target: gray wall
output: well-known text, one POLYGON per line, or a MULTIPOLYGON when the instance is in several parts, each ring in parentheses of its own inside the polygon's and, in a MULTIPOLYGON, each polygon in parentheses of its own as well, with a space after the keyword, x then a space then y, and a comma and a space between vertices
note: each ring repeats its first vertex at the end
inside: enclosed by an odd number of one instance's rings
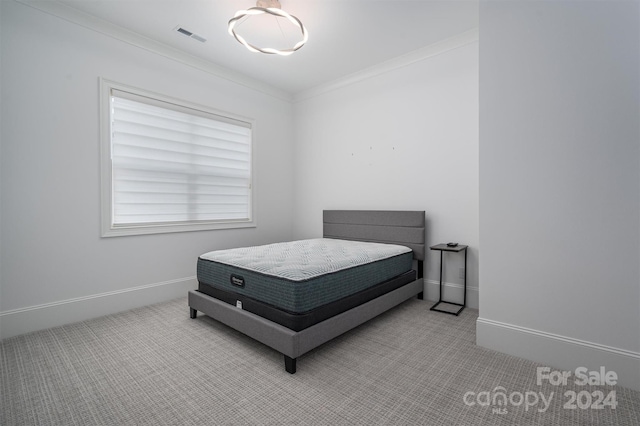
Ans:
POLYGON ((626 386, 640 388, 640 251, 639 16, 639 2, 480 2, 480 210, 481 284, 478 344, 564 368, 604 366, 617 371, 626 386))
POLYGON ((2 202, 0 231, 2 236, 0 317, 2 337, 185 295, 186 289, 195 286, 195 265, 198 254, 215 249, 292 239, 293 129, 291 104, 151 52, 139 48, 16 2, 2 2, 1 88, 2 92, 1 129, 1 186, 2 202), (109 238, 100 238, 99 127, 98 77, 105 78, 255 119, 255 155, 257 228, 109 238))
MULTIPOLYGON (((468 264, 469 304, 477 309, 478 293, 478 55, 477 32, 448 42, 448 48, 434 53, 427 48, 422 58, 410 63, 399 63, 393 67, 386 63, 378 72, 370 69, 357 76, 351 75, 344 85, 336 83, 325 91, 295 104, 295 164, 294 237, 303 238, 321 235, 322 209, 356 209, 425 210, 427 221, 427 245, 455 241, 469 245, 468 264)), ((462 303, 460 270, 463 266, 464 255, 445 254, 444 261, 445 298, 462 303)), ((428 251, 426 260, 427 298, 438 300, 439 253, 428 251)))

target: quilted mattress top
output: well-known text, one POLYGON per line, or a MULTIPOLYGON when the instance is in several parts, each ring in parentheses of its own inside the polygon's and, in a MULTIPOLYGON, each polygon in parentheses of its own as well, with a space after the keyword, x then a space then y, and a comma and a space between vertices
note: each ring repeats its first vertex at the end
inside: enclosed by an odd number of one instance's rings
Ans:
POLYGON ((213 251, 202 255, 199 258, 246 269, 263 274, 287 279, 293 281, 305 281, 319 276, 411 252, 410 248, 400 245, 320 238, 256 246, 213 251))

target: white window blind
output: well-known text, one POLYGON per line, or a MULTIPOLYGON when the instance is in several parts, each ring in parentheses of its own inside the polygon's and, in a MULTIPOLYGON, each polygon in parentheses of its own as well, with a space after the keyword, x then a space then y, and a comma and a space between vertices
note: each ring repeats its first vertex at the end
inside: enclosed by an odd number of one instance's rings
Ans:
POLYGON ((251 222, 251 203, 252 131, 250 123, 181 105, 121 90, 110 88, 109 99, 112 229, 187 224, 251 222))

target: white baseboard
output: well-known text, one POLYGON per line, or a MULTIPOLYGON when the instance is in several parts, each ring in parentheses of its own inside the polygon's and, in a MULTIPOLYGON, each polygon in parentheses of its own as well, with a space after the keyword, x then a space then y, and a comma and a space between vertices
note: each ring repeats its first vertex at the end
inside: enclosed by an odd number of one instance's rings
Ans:
MULTIPOLYGON (((444 282, 443 285, 443 300, 450 301, 457 303, 463 303, 463 299, 464 285, 460 284, 448 283, 444 282)), ((439 286, 439 281, 433 280, 425 280, 426 300, 435 301, 439 300, 439 295, 440 291, 439 286)), ((468 308, 477 309, 479 308, 479 288, 467 285, 466 303, 468 308)))
POLYGON ((559 370, 572 371, 579 367, 585 367, 590 371, 598 371, 602 365, 608 371, 615 371, 618 377, 618 385, 640 391, 640 353, 540 331, 482 318, 478 318, 476 325, 476 341, 479 346, 527 359, 559 370))
MULTIPOLYGON (((140 286, 112 292, 103 293, 61 301, 0 312, 0 340, 22 334, 111 314, 176 298, 186 296, 188 290, 197 288, 197 277, 189 277, 180 279, 140 286)), ((463 284, 443 283, 443 296, 445 300, 462 303, 463 284)), ((425 280, 426 300, 437 301, 439 296, 439 282, 434 280, 425 280)), ((478 287, 467 286, 467 307, 478 310, 478 287)))
POLYGON ((197 288, 197 281, 196 276, 139 286, 122 290, 103 293, 45 304, 0 312, 0 340, 26 333, 98 317, 181 297, 186 297, 188 290, 197 288))

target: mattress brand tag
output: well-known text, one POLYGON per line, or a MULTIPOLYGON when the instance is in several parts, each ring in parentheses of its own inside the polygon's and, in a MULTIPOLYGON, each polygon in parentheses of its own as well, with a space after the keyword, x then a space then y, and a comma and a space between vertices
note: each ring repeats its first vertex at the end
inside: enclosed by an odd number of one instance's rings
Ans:
POLYGON ((241 276, 232 274, 230 277, 230 281, 232 285, 238 286, 240 287, 244 287, 245 283, 245 281, 243 277, 241 276))
POLYGON ((242 309, 242 301, 238 300, 236 302, 236 307, 240 309, 242 309))

